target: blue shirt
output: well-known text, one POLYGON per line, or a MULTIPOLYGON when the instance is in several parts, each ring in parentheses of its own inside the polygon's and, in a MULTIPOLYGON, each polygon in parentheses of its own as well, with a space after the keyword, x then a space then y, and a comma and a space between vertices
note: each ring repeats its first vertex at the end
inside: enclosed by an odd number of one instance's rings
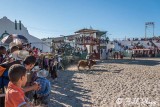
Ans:
POLYGON ((39 89, 41 90, 36 91, 37 97, 41 97, 48 96, 49 95, 51 91, 51 87, 50 82, 49 80, 43 77, 39 77, 36 79, 36 83, 37 81, 39 83, 41 88, 39 89))

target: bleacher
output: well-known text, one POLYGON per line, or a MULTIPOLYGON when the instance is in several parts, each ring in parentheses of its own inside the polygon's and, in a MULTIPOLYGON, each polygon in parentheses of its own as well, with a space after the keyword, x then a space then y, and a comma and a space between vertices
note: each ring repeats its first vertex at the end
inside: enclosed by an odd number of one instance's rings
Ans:
MULTIPOLYGON (((153 48, 152 43, 149 41, 133 41, 123 40, 121 41, 117 41, 118 43, 119 44, 124 47, 127 47, 132 49, 134 46, 139 45, 140 45, 147 49, 153 48)), ((160 42, 159 45, 160 47, 160 42)))
POLYGON ((115 51, 123 51, 125 49, 123 48, 119 45, 117 44, 119 43, 114 43, 115 49, 114 47, 115 51))
MULTIPOLYGON (((147 53, 148 56, 155 57, 160 57, 160 35, 159 37, 145 38, 134 39, 133 37, 133 39, 129 38, 124 40, 119 40, 121 39, 117 40, 115 39, 114 41, 115 51, 119 51, 123 52, 124 56, 129 56, 128 54, 131 52, 127 52, 133 49, 145 50, 143 54, 146 53, 146 50, 148 50, 147 53)), ((141 55, 140 51, 136 51, 139 52, 141 55)), ((145 56, 147 55, 143 55, 141 56, 145 56)))
POLYGON ((156 40, 151 41, 159 48, 160 48, 160 42, 159 42, 156 40))

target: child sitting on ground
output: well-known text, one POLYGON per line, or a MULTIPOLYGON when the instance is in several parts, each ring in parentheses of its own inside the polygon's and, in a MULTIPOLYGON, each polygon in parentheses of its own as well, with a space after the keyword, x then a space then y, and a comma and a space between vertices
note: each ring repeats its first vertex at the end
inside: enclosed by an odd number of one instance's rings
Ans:
POLYGON ((27 107, 32 107, 25 99, 25 95, 23 90, 22 87, 25 86, 25 85, 27 81, 27 74, 26 67, 25 69, 22 65, 18 64, 14 64, 16 65, 12 65, 9 70, 9 76, 10 82, 9 82, 5 97, 5 107, 22 107, 20 106, 27 107))
POLYGON ((39 105, 48 106, 49 100, 49 95, 51 91, 51 87, 50 82, 48 79, 45 78, 48 76, 49 72, 45 70, 41 70, 37 73, 37 77, 36 82, 38 82, 40 85, 41 89, 35 92, 36 94, 35 103, 34 101, 35 105, 39 105))

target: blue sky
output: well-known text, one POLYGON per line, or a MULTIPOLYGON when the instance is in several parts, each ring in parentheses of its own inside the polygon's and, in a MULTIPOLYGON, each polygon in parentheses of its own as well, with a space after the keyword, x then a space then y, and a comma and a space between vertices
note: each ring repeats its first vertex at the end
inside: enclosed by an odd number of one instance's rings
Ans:
MULTIPOLYGON (((28 28, 30 34, 40 38, 48 37, 52 37, 62 35, 68 35, 72 34, 76 31, 83 28, 89 28, 90 26, 94 29, 96 29, 104 31, 108 31, 109 36, 111 39, 115 38, 134 37, 144 37, 145 22, 155 22, 155 36, 160 35, 160 0, 1 0, 0 5, 0 18, 6 16, 13 21, 15 20, 21 20, 24 25, 28 28)), ((148 31, 148 37, 152 33, 151 29, 146 31, 148 31)))

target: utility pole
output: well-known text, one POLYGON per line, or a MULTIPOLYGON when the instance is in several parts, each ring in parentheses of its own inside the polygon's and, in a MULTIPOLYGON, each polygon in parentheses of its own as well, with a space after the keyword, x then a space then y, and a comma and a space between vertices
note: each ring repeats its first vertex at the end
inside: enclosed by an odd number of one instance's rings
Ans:
POLYGON ((145 23, 145 40, 146 38, 146 30, 147 32, 146 28, 147 30, 147 25, 145 23))
POLYGON ((155 23, 153 22, 146 22, 145 25, 145 39, 147 36, 147 30, 148 28, 152 28, 153 30, 152 29, 153 35, 154 38, 154 31, 155 23))
POLYGON ((153 22, 153 24, 153 38, 154 36, 154 28, 155 26, 153 22))

